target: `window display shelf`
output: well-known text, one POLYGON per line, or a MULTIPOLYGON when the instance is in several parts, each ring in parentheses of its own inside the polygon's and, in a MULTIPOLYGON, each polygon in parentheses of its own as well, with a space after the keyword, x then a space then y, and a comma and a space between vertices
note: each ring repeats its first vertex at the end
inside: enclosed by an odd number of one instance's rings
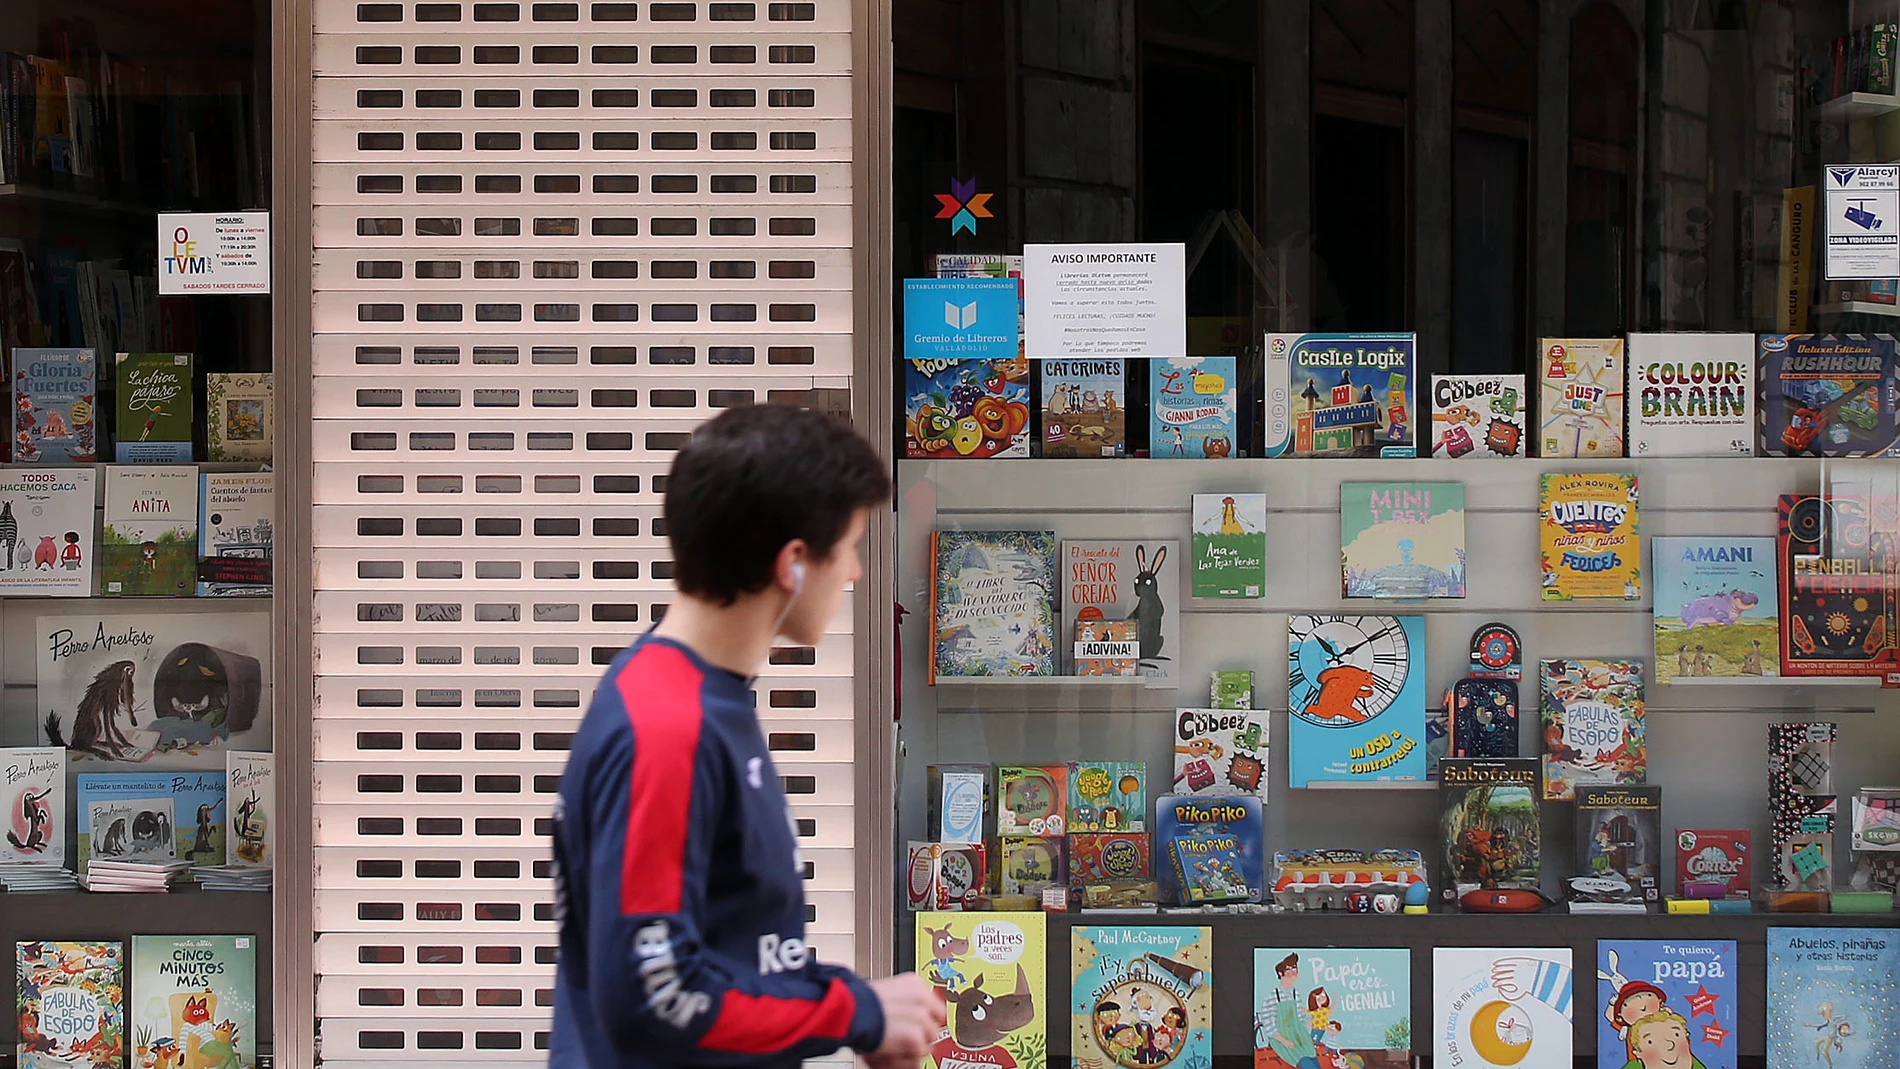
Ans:
POLYGON ((1864 301, 1850 301, 1816 305, 1814 311, 1817 315, 1864 314, 1892 317, 1900 317, 1900 306, 1864 301))
POLYGON ((1880 117, 1900 110, 1900 95, 1857 92, 1852 92, 1836 97, 1817 106, 1817 114, 1821 119, 1836 122, 1880 117))

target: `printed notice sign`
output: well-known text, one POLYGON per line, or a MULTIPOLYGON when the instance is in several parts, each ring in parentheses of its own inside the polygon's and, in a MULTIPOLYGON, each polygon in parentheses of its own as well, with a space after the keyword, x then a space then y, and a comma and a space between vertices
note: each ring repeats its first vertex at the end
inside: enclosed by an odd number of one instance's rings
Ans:
POLYGON ((270 228, 268 212, 236 212, 232 213, 168 213, 158 215, 159 289, 160 295, 270 293, 270 228))
POLYGON ((912 360, 1012 359, 1019 356, 1018 319, 1018 280, 1006 278, 950 278, 942 279, 907 279, 904 283, 904 358, 912 360))
POLYGON ((1825 165, 1826 256, 1825 271, 1827 279, 1880 279, 1900 277, 1900 165, 1849 165, 1825 165))
POLYGON ((1024 251, 1025 347, 1028 358, 1095 357, 1186 357, 1187 328, 1185 308, 1185 247, 1177 243, 1026 245, 1024 251))

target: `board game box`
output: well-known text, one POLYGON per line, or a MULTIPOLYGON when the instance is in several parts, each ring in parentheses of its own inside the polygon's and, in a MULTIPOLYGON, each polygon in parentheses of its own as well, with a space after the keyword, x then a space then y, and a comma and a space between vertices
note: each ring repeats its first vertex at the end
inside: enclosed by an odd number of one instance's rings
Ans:
POLYGON ((1267 334, 1265 338, 1265 456, 1415 457, 1414 439, 1416 360, 1416 339, 1414 334, 1267 334))
POLYGON ((1541 837, 1537 761, 1533 758, 1478 759, 1446 757, 1439 762, 1439 810, 1444 869, 1439 875, 1442 900, 1451 905, 1469 891, 1505 888, 1537 888, 1540 879, 1541 837))
POLYGON ((1094 457, 1121 457, 1127 453, 1127 394, 1124 359, 1047 359, 1036 362, 1041 381, 1041 455, 1046 458, 1094 457))
POLYGON ((1756 419, 1756 345, 1753 333, 1633 333, 1628 340, 1629 455, 1635 457, 1754 456, 1756 419))
POLYGON ((1662 871, 1661 787, 1656 785, 1630 785, 1626 786, 1583 786, 1576 788, 1578 880, 1571 880, 1571 913, 1591 912, 1593 907, 1660 908, 1663 888, 1662 871))
POLYGON ((1624 339, 1545 338, 1541 340, 1538 373, 1539 456, 1569 458, 1624 456, 1626 380, 1624 339))
POLYGON ((1778 507, 1778 572, 1781 597, 1781 675, 1791 677, 1824 676, 1876 676, 1891 684, 1900 684, 1900 514, 1900 501, 1887 492, 1877 496, 1781 496, 1778 507))
POLYGON ((1189 905, 1261 901, 1264 885, 1263 825, 1261 799, 1248 796, 1223 797, 1165 796, 1157 800, 1155 849, 1161 897, 1164 904, 1189 905))
POLYGON ((1752 869, 1750 847, 1753 833, 1746 829, 1681 829, 1676 832, 1675 846, 1677 893, 1684 894, 1683 886, 1692 883, 1718 883, 1725 885, 1724 898, 1747 899, 1751 892, 1752 869))
POLYGON ((1254 795, 1264 799, 1268 789, 1269 717, 1264 713, 1238 709, 1179 709, 1177 715, 1172 793, 1200 795, 1254 795))
POLYGON ((1887 335, 1764 335, 1759 337, 1760 443, 1762 455, 1847 457, 1900 455, 1900 428, 1894 411, 1900 403, 1900 382, 1896 381, 1895 339, 1887 335))
POLYGON ((1527 454, 1525 376, 1487 374, 1483 375, 1434 375, 1432 379, 1432 420, 1429 443, 1430 455, 1436 458, 1473 459, 1522 457, 1527 454))

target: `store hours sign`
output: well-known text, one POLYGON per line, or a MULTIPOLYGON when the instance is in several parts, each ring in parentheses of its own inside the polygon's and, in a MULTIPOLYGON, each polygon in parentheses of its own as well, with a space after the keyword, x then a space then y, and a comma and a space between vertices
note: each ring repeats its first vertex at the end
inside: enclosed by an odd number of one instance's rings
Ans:
POLYGON ((270 221, 268 212, 235 212, 231 213, 165 213, 158 215, 159 291, 161 295, 270 293, 270 221))

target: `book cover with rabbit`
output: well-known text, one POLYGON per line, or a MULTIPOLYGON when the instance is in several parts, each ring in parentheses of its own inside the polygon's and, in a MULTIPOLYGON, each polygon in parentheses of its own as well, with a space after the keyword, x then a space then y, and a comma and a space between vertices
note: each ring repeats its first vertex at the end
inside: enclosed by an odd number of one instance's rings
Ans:
MULTIPOLYGON (((1138 674, 1155 680, 1174 681, 1180 657, 1179 618, 1181 591, 1178 565, 1181 554, 1180 543, 1170 540, 1063 540, 1060 553, 1062 634, 1072 641, 1078 620, 1136 620, 1140 651, 1138 674)), ((1064 649, 1065 674, 1077 674, 1073 647, 1064 649)))
POLYGON ((134 1065, 176 1065, 184 1069, 255 1069, 257 1053, 256 939, 247 935, 138 935, 133 937, 129 1021, 139 1058, 134 1065))

